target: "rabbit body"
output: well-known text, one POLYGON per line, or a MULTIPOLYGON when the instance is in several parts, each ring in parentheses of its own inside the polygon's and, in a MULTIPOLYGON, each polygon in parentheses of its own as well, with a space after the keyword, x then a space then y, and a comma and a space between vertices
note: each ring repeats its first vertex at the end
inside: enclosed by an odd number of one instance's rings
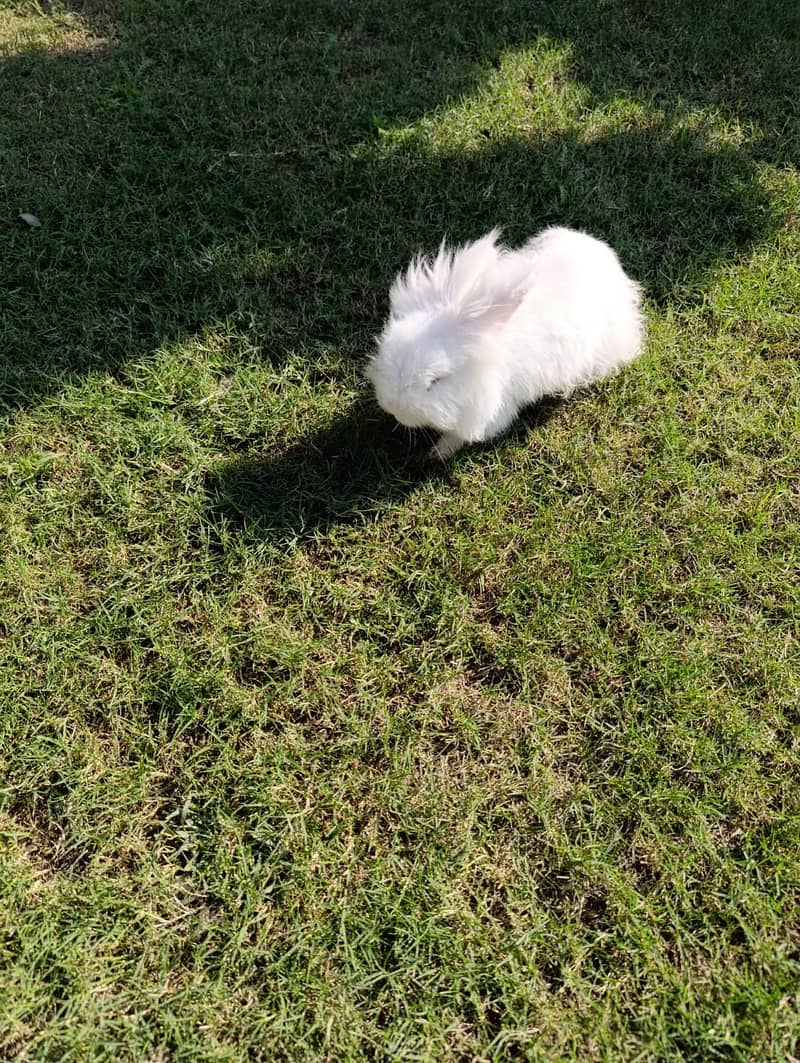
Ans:
POLYGON ((640 288, 624 271, 614 251, 607 244, 584 233, 562 228, 549 228, 515 251, 499 245, 497 230, 455 251, 443 245, 433 260, 417 258, 395 280, 390 293, 390 314, 367 369, 381 407, 407 427, 431 427, 442 433, 433 453, 444 459, 468 442, 489 440, 508 428, 523 407, 549 395, 566 395, 633 360, 641 350, 645 332, 640 288))

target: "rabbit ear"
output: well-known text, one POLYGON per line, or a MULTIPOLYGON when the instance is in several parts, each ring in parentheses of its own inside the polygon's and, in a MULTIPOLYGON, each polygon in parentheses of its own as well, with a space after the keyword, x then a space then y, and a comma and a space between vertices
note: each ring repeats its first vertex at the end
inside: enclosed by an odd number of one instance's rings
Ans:
POLYGON ((461 266, 461 275, 467 282, 462 285, 458 315, 465 324, 482 328, 499 328, 511 319, 525 297, 525 285, 529 272, 529 265, 523 256, 496 246, 498 231, 494 230, 486 236, 458 254, 454 263, 454 274, 461 266))
POLYGON ((493 302, 478 302, 465 306, 459 316, 464 323, 474 327, 487 328, 499 328, 506 324, 513 316, 521 304, 524 297, 524 292, 514 292, 493 302))
POLYGON ((515 314, 525 297, 525 291, 513 291, 502 294, 495 292, 493 299, 475 300, 462 306, 458 314, 458 319, 464 327, 481 332, 503 327, 515 314))

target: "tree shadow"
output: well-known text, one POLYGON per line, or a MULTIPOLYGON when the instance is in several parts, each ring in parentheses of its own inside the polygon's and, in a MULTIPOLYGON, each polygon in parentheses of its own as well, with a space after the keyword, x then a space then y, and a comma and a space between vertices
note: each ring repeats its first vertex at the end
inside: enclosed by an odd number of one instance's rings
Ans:
POLYGON ((750 114, 748 94, 734 95, 755 50, 762 54, 780 31, 784 45, 771 56, 772 133, 794 113, 786 90, 797 22, 776 4, 761 4, 771 18, 738 20, 763 36, 760 47, 730 30, 737 21, 731 13, 682 16, 688 31, 676 39, 647 6, 575 4, 552 7, 511 0, 496 5, 395 4, 394 0, 373 0, 352 17, 339 3, 212 4, 206 0, 87 0, 80 16, 97 34, 96 47, 6 57, 2 65, 6 97, 5 236, 1 396, 5 402, 29 403, 45 391, 94 371, 115 372, 210 326, 251 330, 251 345, 277 361, 288 346, 336 343, 347 358, 361 354, 385 307, 385 287, 415 248, 435 245, 445 230, 455 238, 471 237, 498 220, 521 238, 548 221, 591 225, 600 235, 612 235, 650 290, 660 298, 680 289, 723 255, 748 246, 770 230, 752 156, 733 146, 705 144, 701 131, 677 144, 668 113, 647 131, 595 142, 564 136, 545 143, 514 136, 468 154, 426 156, 417 147, 372 151, 384 128, 398 128, 454 99, 477 92, 503 53, 546 34, 570 42, 570 75, 587 84, 599 105, 624 91, 684 107, 675 97, 678 86, 703 102, 717 98, 718 53, 729 57, 724 84, 730 108, 750 114), (42 217, 43 229, 28 231, 15 220, 20 209, 42 217), (731 40, 746 48, 731 67, 731 40), (687 22, 693 17, 704 33, 691 36, 687 22), (683 220, 683 232, 671 228, 676 216, 683 220))
POLYGON ((667 4, 642 0, 540 6, 539 31, 571 41, 571 71, 600 104, 627 94, 669 114, 687 113, 696 108, 712 109, 747 128, 747 152, 753 158, 778 165, 788 161, 796 163, 800 147, 800 83, 794 74, 800 60, 800 7, 775 0, 739 1, 703 7, 690 0, 667 4))
MULTIPOLYGON (((0 304, 0 405, 24 406, 98 371, 119 378, 165 349, 209 332, 221 336, 233 369, 247 355, 281 364, 289 352, 330 361, 332 370, 363 358, 384 316, 389 279, 419 247, 435 247, 442 235, 469 240, 499 222, 513 242, 552 222, 582 227, 610 241, 653 300, 692 300, 716 263, 765 239, 779 225, 760 181, 759 162, 782 161, 797 142, 800 15, 771 0, 700 11, 687 0, 664 9, 635 0, 553 5, 507 0, 492 5, 371 0, 354 10, 340 0, 220 3, 203 0, 84 0, 78 15, 96 36, 92 46, 37 50, 0 61, 6 144, 2 197, 6 254, 0 304), (594 139, 584 131, 487 133, 468 149, 437 148, 402 131, 485 89, 509 52, 549 39, 568 53, 567 80, 580 83, 592 109, 631 99, 647 106, 649 122, 594 139), (681 122, 691 108, 703 106, 759 127, 744 143, 708 136, 701 123, 681 122), (44 224, 32 231, 16 220, 21 209, 36 213, 44 224)), ((270 459, 253 482, 262 485, 310 463, 310 484, 338 502, 295 512, 294 525, 318 525, 401 490, 381 461, 403 463, 402 446, 392 436, 364 438, 365 466, 351 457, 325 472, 325 447, 345 456, 348 433, 391 431, 364 408, 337 428, 297 443, 294 455, 270 459)), ((525 86, 535 106, 537 85, 525 86)))

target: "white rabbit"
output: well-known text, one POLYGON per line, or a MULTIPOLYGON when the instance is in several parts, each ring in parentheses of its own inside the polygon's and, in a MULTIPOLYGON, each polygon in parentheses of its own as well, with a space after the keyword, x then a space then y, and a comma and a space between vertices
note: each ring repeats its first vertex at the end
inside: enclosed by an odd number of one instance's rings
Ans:
POLYGON ((626 275, 611 247, 584 233, 562 228, 549 228, 515 251, 498 245, 498 229, 455 251, 443 245, 434 259, 417 258, 394 281, 390 294, 390 315, 366 371, 381 407, 407 427, 431 427, 442 433, 431 453, 445 460, 465 443, 489 440, 508 428, 523 407, 547 395, 565 395, 633 360, 641 350, 644 334, 640 287, 626 275))

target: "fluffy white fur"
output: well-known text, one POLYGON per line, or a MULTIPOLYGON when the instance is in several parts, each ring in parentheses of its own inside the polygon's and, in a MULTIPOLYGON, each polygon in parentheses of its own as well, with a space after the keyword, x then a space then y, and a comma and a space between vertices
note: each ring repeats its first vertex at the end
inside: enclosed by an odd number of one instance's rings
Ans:
POLYGON ((433 453, 444 459, 466 443, 487 440, 506 430, 524 406, 548 395, 565 395, 631 361, 641 351, 644 335, 640 288, 625 273, 610 246, 584 233, 562 228, 549 228, 515 251, 498 244, 498 229, 464 247, 451 250, 443 244, 434 259, 417 258, 395 280, 390 293, 390 315, 366 371, 381 407, 407 427, 431 427, 442 433, 433 453))

